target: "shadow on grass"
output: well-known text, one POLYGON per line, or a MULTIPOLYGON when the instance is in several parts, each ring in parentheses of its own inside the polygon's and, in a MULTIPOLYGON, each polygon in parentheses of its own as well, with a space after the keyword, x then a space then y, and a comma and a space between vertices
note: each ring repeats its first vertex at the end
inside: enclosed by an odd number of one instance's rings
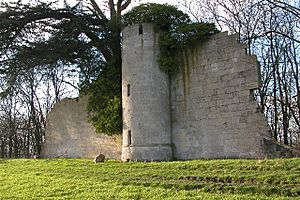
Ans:
POLYGON ((0 158, 0 164, 5 164, 7 160, 8 159, 4 159, 0 158))

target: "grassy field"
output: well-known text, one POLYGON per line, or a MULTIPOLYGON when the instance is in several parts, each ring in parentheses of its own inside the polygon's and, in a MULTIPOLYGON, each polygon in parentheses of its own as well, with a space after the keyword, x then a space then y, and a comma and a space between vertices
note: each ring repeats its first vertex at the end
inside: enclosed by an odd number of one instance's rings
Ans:
POLYGON ((124 163, 113 161, 107 161, 103 163, 93 164, 91 160, 85 159, 48 159, 32 160, 26 159, 0 160, 0 199, 300 199, 300 159, 249 160, 219 160, 197 161, 155 162, 146 163, 140 162, 134 162, 124 163))

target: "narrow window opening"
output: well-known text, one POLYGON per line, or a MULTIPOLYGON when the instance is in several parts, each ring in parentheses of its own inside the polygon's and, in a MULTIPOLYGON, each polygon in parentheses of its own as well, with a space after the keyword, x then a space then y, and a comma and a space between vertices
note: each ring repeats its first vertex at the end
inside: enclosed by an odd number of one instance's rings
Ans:
POLYGON ((127 96, 130 96, 130 84, 128 84, 127 87, 127 96))
POLYGON ((249 92, 249 101, 255 101, 254 90, 255 89, 250 89, 249 92))
POLYGON ((127 143, 129 147, 131 144, 131 130, 129 130, 128 132, 127 141, 128 139, 127 143))
POLYGON ((143 27, 140 23, 139 28, 139 33, 140 35, 143 34, 143 27))

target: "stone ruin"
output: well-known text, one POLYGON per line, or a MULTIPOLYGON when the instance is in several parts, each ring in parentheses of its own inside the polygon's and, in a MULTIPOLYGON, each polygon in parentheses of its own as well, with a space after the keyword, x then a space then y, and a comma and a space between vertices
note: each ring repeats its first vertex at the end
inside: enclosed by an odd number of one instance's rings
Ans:
POLYGON ((246 54, 246 45, 237 42, 237 36, 220 33, 211 37, 206 41, 191 46, 178 53, 180 69, 177 73, 170 75, 160 70, 157 60, 159 52, 158 38, 159 34, 152 24, 140 24, 126 27, 123 31, 122 72, 123 129, 122 148, 121 147, 121 140, 102 135, 95 135, 92 127, 86 121, 85 105, 76 100, 66 100, 56 105, 48 116, 45 145, 43 153, 45 157, 92 157, 101 153, 107 158, 120 159, 124 161, 133 160, 151 161, 156 160, 179 160, 226 158, 250 158, 281 157, 300 155, 299 152, 287 146, 277 143, 271 139, 271 133, 265 118, 254 99, 253 91, 260 87, 260 73, 256 57, 246 54))
POLYGON ((42 150, 42 157, 52 158, 56 157, 73 158, 93 158, 101 153, 110 159, 120 159, 121 153, 121 137, 119 136, 110 137, 102 134, 96 134, 94 127, 88 122, 86 108, 88 100, 88 96, 85 96, 74 99, 64 99, 60 102, 54 105, 47 117, 45 139, 42 150))

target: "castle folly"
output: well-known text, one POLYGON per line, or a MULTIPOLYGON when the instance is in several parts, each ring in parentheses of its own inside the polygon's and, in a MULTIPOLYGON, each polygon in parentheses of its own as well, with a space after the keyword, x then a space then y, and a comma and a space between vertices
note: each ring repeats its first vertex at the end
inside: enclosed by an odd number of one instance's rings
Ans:
POLYGON ((206 41, 192 46, 179 52, 180 70, 170 76, 160 70, 157 60, 159 54, 158 35, 152 24, 141 24, 126 27, 123 31, 123 64, 122 69, 123 131, 122 148, 120 139, 103 135, 96 135, 94 129, 88 122, 84 114, 87 98, 81 98, 74 100, 64 100, 56 105, 49 114, 47 118, 46 138, 43 148, 43 157, 92 157, 102 153, 108 158, 127 160, 154 160, 232 158, 255 158, 291 156, 299 153, 286 146, 277 143, 271 140, 267 123, 263 115, 259 110, 253 96, 253 90, 260 86, 259 70, 255 56, 246 55, 246 46, 237 42, 236 36, 223 33, 212 36, 206 41))
POLYGON ((269 133, 265 117, 260 113, 253 96, 253 90, 260 86, 259 70, 255 56, 246 55, 246 46, 237 42, 237 37, 233 35, 228 36, 227 33, 221 33, 211 37, 208 41, 183 50, 179 54, 181 62, 180 70, 173 75, 169 76, 158 67, 157 58, 159 53, 158 34, 152 24, 142 24, 126 27, 123 31, 122 99, 123 103, 123 129, 122 160, 161 160, 184 159, 221 158, 257 158, 264 157, 274 151, 274 147, 267 144, 269 133))

